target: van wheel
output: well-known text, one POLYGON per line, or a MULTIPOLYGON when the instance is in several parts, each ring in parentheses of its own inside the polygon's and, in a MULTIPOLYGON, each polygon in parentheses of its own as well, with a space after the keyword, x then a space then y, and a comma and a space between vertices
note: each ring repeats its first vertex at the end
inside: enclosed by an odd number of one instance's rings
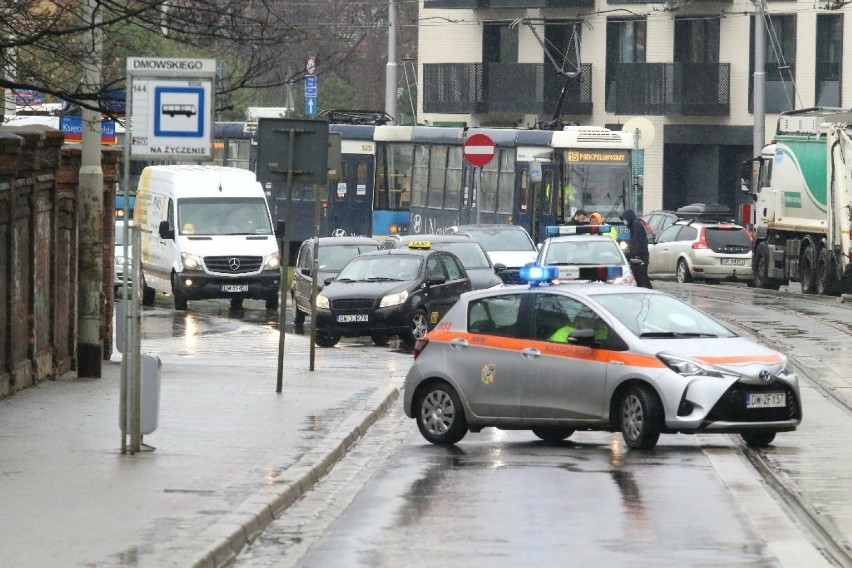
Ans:
POLYGON ((321 332, 316 332, 315 343, 320 347, 326 348, 335 346, 340 340, 340 335, 333 335, 321 332))
POLYGON ((172 281, 172 287, 174 302, 175 310, 182 311, 187 311, 187 299, 180 289, 177 283, 177 276, 173 274, 172 281))
POLYGON ((150 287, 146 284, 143 275, 142 286, 142 304, 145 306, 150 306, 154 304, 155 296, 156 292, 154 288, 150 287))

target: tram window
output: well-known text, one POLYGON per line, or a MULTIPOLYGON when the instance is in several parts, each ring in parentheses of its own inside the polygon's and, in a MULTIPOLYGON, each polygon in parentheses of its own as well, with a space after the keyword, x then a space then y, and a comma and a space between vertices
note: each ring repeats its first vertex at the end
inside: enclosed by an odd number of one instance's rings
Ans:
POLYGON ((499 163, 499 159, 493 159, 489 163, 482 167, 481 178, 479 208, 484 212, 495 212, 497 208, 498 167, 499 163))
POLYGON ((444 190, 446 180, 447 158, 447 147, 440 145, 433 145, 431 150, 429 180, 428 201, 427 205, 430 207, 440 208, 443 206, 444 190))
POLYGON ((446 183, 444 209, 457 210, 460 206, 460 193, 462 182, 462 147, 450 147, 448 153, 448 159, 446 183))
POLYGON ((376 176, 373 197, 373 209, 388 209, 392 200, 389 196, 392 190, 388 189, 392 186, 393 182, 389 180, 390 165, 389 150, 388 145, 379 143, 377 147, 376 152, 376 176))
POLYGON ((521 212, 525 212, 528 210, 530 177, 529 169, 524 168, 521 173, 520 185, 518 195, 518 208, 521 212))
POLYGON ((515 167, 514 152, 508 149, 503 149, 500 153, 500 165, 499 182, 498 186, 499 190, 499 196, 497 206, 498 212, 512 214, 514 203, 514 187, 515 167))
POLYGON ((543 176, 542 191, 542 203, 541 212, 544 214, 551 215, 552 213, 553 197, 555 188, 554 181, 554 171, 546 171, 543 176))
POLYGON ((429 147, 426 145, 417 145, 415 148, 413 173, 411 191, 412 191, 411 206, 426 206, 429 160, 429 147))
POLYGON ((365 201, 367 198, 367 187, 368 181, 367 177, 368 171, 368 164, 362 160, 357 163, 356 176, 357 174, 355 193, 354 197, 356 201, 365 201))

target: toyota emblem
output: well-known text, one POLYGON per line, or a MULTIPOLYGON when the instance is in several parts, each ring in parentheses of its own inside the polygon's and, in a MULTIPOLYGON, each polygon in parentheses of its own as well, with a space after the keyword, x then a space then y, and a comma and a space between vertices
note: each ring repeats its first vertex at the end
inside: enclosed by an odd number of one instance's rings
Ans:
POLYGON ((234 257, 234 258, 229 259, 228 264, 229 268, 233 271, 237 271, 240 267, 240 263, 239 259, 234 257))
POLYGON ((770 381, 772 377, 770 372, 766 370, 761 370, 763 371, 760 371, 758 376, 760 380, 764 382, 768 382, 770 381))

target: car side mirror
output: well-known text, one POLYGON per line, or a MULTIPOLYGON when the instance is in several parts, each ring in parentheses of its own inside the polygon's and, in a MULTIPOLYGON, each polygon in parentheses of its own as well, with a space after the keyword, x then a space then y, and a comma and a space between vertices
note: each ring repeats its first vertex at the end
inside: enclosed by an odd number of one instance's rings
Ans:
POLYGON ((446 282, 446 278, 442 276, 440 277, 433 277, 428 279, 427 282, 428 285, 438 285, 443 284, 446 282))
POLYGON ((311 268, 302 268, 301 271, 302 274, 306 276, 311 276, 311 268))
POLYGON ((328 277, 323 280, 324 286, 328 286, 334 279, 336 277, 332 276, 330 277, 328 277))
POLYGON ((574 343, 584 345, 592 344, 595 343, 595 334, 594 330, 590 329, 579 329, 574 331, 569 335, 568 340, 569 343, 574 343))
POLYGON ((647 239, 648 240, 648 244, 656 244, 656 237, 652 235, 649 235, 647 239))
POLYGON ((507 269, 507 265, 506 265, 502 263, 496 263, 495 262, 494 267, 495 272, 499 273, 504 271, 507 269))
POLYGON ((158 228, 159 236, 163 239, 175 239, 175 234, 173 229, 171 229, 168 221, 161 221, 158 228))

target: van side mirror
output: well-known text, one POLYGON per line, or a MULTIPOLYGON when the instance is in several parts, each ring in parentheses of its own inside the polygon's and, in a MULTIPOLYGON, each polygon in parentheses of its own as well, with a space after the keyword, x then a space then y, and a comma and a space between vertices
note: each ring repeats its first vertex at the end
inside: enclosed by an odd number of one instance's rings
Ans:
POLYGON ((159 236, 163 239, 175 239, 175 233, 173 229, 171 229, 168 221, 161 221, 159 225, 159 236))

